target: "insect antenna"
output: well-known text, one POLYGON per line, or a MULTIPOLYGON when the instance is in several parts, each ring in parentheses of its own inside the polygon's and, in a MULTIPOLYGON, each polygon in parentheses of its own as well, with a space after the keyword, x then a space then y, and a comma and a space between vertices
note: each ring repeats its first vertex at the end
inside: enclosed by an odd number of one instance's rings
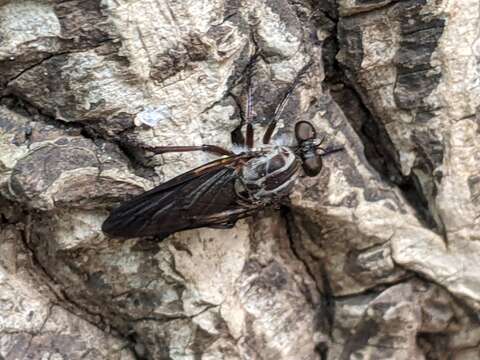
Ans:
POLYGON ((346 149, 342 146, 330 149, 326 149, 319 146, 315 147, 319 149, 324 152, 323 153, 319 155, 322 156, 330 155, 330 154, 342 151, 343 151, 346 149))
POLYGON ((322 151, 324 153, 320 154, 320 156, 324 156, 344 150, 344 147, 342 146, 330 149, 327 149, 321 146, 324 142, 326 138, 324 135, 319 141, 319 142, 315 147, 315 149, 318 149, 322 151))

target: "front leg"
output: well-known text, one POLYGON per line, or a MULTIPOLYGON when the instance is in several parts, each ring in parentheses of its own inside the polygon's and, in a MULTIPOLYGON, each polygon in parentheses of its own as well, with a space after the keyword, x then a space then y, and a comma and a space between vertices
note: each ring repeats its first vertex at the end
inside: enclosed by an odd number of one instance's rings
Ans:
POLYGON ((234 156, 234 153, 219 146, 213 145, 202 145, 200 146, 142 146, 143 149, 150 151, 156 154, 161 154, 173 152, 186 152, 201 151, 210 153, 221 156, 234 156))
POLYGON ((253 97, 252 90, 251 79, 249 76, 248 87, 246 111, 246 145, 248 149, 252 149, 254 145, 254 131, 252 122, 253 118, 253 97))
POLYGON ((239 146, 245 146, 249 149, 253 148, 254 142, 254 132, 252 123, 254 114, 253 107, 253 98, 252 79, 259 53, 257 48, 255 46, 254 52, 249 61, 244 71, 244 77, 247 81, 246 88, 247 92, 246 97, 246 104, 243 110, 239 103, 240 114, 242 121, 238 127, 232 132, 232 144, 239 146), (242 133, 242 129, 243 125, 246 125, 246 136, 244 137, 242 133))

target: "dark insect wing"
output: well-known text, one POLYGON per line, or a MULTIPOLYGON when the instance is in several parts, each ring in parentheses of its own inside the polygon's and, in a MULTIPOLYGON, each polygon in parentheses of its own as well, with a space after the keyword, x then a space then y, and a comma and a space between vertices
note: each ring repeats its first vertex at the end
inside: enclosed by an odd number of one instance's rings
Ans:
POLYGON ((242 155, 238 155, 217 160, 178 176, 167 182, 124 203, 119 207, 113 210, 102 226, 102 230, 109 235, 123 237, 156 236, 164 237, 172 233, 183 230, 207 226, 226 227, 232 226, 238 219, 252 214, 256 209, 243 207, 237 203, 238 198, 235 191, 235 181, 237 177, 236 167, 240 165, 242 160, 249 159, 242 155))
MULTIPOLYGON (((102 226, 102 230, 109 235, 121 237, 135 237, 146 236, 165 237, 178 231, 202 227, 224 228, 233 226, 238 219, 254 214, 261 208, 286 202, 296 180, 300 163, 308 176, 316 176, 322 168, 321 156, 341 150, 341 148, 326 150, 320 147, 321 143, 312 124, 306 121, 299 121, 295 127, 295 133, 298 145, 294 147, 280 146, 265 146, 259 150, 254 150, 253 107, 253 90, 251 83, 252 72, 247 70, 248 86, 247 104, 244 119, 232 135, 232 143, 247 147, 246 152, 239 155, 216 145, 157 147, 144 146, 145 149, 155 153, 203 151, 227 157, 212 162, 176 177, 171 180, 124 203, 112 211, 102 226), (246 135, 242 135, 241 128, 246 125, 246 135), (258 157, 258 163, 247 161, 258 157), (238 179, 242 180, 241 186, 236 187, 238 179), (317 150, 324 151, 320 155, 317 150)), ((269 144, 277 124, 288 101, 312 64, 312 61, 301 69, 278 105, 263 137, 263 144, 269 144)), ((257 55, 253 55, 247 69, 252 69, 256 62, 257 55)))

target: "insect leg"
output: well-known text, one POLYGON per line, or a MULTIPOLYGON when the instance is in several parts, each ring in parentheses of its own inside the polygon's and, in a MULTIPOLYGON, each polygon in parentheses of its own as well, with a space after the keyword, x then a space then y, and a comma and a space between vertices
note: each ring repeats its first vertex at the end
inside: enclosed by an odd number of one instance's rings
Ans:
POLYGON ((345 150, 344 149, 344 147, 342 146, 337 147, 328 149, 321 146, 324 141, 326 137, 324 135, 320 140, 320 141, 316 147, 318 149, 322 151, 323 152, 319 155, 322 156, 329 155, 329 154, 337 152, 345 150))
POLYGON ((313 63, 314 62, 309 62, 301 69, 292 83, 287 90, 282 99, 275 110, 273 118, 270 122, 264 134, 263 140, 263 144, 268 144, 270 141, 273 133, 283 111, 289 99, 298 85, 299 85, 302 78, 306 73, 313 63))
POLYGON ((253 93, 252 80, 255 67, 259 54, 257 49, 255 46, 255 52, 252 56, 247 67, 247 96, 245 116, 246 128, 246 139, 245 144, 249 149, 253 148, 254 144, 254 131, 252 122, 253 118, 253 93))
POLYGON ((227 223, 234 222, 239 219, 247 217, 252 215, 262 209, 260 206, 255 208, 248 209, 244 208, 236 208, 228 210, 223 211, 218 213, 207 216, 197 216, 192 218, 198 221, 208 223, 207 227, 208 226, 214 226, 223 225, 227 223))
POLYGON ((213 224, 212 224, 207 227, 214 229, 229 229, 233 228, 236 224, 236 220, 238 219, 233 219, 223 223, 213 224))
POLYGON ((245 139, 241 130, 241 126, 240 124, 231 134, 231 138, 232 144, 237 146, 242 147, 245 145, 245 139))
POLYGON ((218 155, 225 156, 223 155, 232 156, 234 155, 234 153, 221 147, 214 145, 203 145, 199 146, 143 146, 143 148, 156 154, 160 154, 172 152, 183 152, 202 151, 212 153, 218 155))
MULTIPOLYGON (((242 127, 248 122, 246 118, 247 116, 249 106, 247 105, 245 110, 239 101, 235 96, 234 99, 237 104, 240 113, 241 121, 237 128, 232 132, 231 137, 233 144, 242 147, 246 145, 246 141, 244 136, 242 132, 242 127)), ((235 82, 234 86, 235 86, 245 79, 247 80, 247 88, 249 88, 251 83, 252 74, 257 60, 260 54, 258 50, 257 46, 255 46, 253 53, 250 57, 249 61, 244 69, 240 78, 235 82)))
POLYGON ((339 147, 330 149, 326 149, 319 147, 318 148, 323 151, 323 153, 319 155, 324 156, 325 156, 330 154, 338 152, 343 151, 345 150, 343 146, 341 146, 339 147))
POLYGON ((248 83, 248 87, 246 111, 246 145, 248 149, 253 148, 254 142, 254 131, 252 123, 253 113, 253 98, 251 82, 251 78, 249 78, 248 83))

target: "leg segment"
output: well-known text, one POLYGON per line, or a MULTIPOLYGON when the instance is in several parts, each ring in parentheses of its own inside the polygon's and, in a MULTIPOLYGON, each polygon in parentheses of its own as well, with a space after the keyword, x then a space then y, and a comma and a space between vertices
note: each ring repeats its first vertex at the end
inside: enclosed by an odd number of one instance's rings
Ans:
POLYGON ((246 146, 249 148, 253 148, 254 137, 253 124, 252 126, 253 111, 252 90, 251 81, 253 73, 254 68, 259 55, 256 45, 254 51, 250 58, 250 59, 243 72, 243 74, 240 80, 247 79, 247 97, 245 109, 242 109, 242 107, 236 99, 235 100, 239 106, 240 110, 240 115, 242 120, 240 124, 231 134, 232 142, 235 145, 242 146, 246 146), (246 123, 246 140, 242 133, 242 128, 246 123))
POLYGON ((268 144, 270 141, 273 133, 283 111, 290 97, 293 93, 297 86, 299 85, 302 78, 306 73, 313 63, 314 62, 309 62, 301 69, 294 80, 290 86, 287 90, 282 99, 275 110, 273 118, 270 122, 264 134, 263 140, 263 144, 268 144))
POLYGON ((143 146, 144 149, 152 152, 156 154, 160 154, 172 152, 182 152, 203 151, 222 156, 226 155, 229 156, 233 156, 234 153, 221 147, 214 145, 202 145, 200 146, 156 146, 158 147, 150 146, 143 146))
POLYGON ((344 147, 342 146, 340 147, 338 147, 330 149, 326 149, 319 147, 318 147, 323 153, 319 155, 324 156, 325 156, 330 154, 342 151, 344 151, 344 147))
POLYGON ((246 145, 249 149, 253 148, 254 142, 254 131, 252 123, 253 113, 253 101, 251 81, 251 76, 249 76, 248 85, 247 95, 246 114, 246 145))
POLYGON ((203 216, 193 216, 192 218, 200 223, 205 223, 208 227, 222 226, 226 224, 235 223, 237 220, 253 215, 264 207, 250 208, 235 208, 217 213, 209 215, 203 216))
POLYGON ((245 139, 243 135, 241 127, 242 127, 242 124, 240 124, 231 134, 231 138, 232 144, 238 146, 243 147, 245 144, 245 139))

